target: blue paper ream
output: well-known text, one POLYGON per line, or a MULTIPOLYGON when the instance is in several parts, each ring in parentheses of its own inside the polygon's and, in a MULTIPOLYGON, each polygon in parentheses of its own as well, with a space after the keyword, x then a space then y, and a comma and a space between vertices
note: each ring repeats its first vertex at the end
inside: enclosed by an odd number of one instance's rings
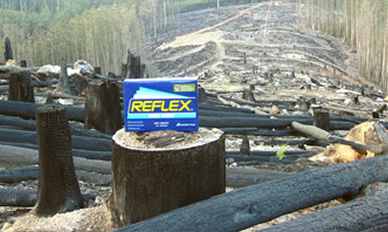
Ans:
POLYGON ((188 79, 190 78, 180 79, 154 78, 156 79, 128 79, 124 81, 125 128, 126 132, 145 131, 168 130, 185 131, 197 131, 199 126, 198 119, 197 84, 197 79, 188 79))

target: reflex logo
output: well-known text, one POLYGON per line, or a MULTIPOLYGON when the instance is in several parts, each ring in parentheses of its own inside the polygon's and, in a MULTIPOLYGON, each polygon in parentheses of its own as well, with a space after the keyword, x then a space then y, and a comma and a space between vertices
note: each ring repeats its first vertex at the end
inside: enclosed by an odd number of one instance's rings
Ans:
POLYGON ((181 79, 169 78, 155 78, 153 79, 128 79, 124 81, 124 89, 125 119, 125 127, 127 132, 136 131, 173 130, 188 131, 197 131, 199 126, 198 121, 197 81, 195 78, 185 78, 181 79))
POLYGON ((161 91, 143 87, 139 87, 139 88, 134 94, 132 99, 130 99, 128 107, 128 118, 134 118, 138 119, 143 118, 143 119, 148 118, 195 118, 197 113, 187 113, 193 111, 190 104, 193 102, 194 97, 189 97, 177 94, 161 91), (178 112, 174 114, 170 114, 173 112, 178 112))

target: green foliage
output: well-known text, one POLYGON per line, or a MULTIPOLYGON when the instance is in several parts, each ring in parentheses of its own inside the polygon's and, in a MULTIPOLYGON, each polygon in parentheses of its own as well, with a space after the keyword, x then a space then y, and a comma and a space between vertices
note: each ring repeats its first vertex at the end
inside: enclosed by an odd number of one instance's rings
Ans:
POLYGON ((286 151, 286 147, 288 144, 286 143, 284 144, 282 144, 281 149, 279 149, 276 153, 276 157, 280 160, 281 160, 286 157, 285 153, 286 151))
POLYGON ((307 16, 300 21, 305 25, 314 29, 320 30, 341 38, 347 42, 353 51, 357 51, 358 59, 359 71, 361 75, 383 88, 383 90, 388 91, 388 0, 298 0, 300 8, 306 10, 299 15, 307 16))

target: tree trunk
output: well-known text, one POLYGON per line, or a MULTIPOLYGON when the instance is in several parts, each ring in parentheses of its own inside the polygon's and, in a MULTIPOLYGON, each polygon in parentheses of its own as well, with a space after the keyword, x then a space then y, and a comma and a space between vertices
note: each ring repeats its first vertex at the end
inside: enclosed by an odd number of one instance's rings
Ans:
POLYGON ((62 60, 61 72, 60 74, 58 86, 57 85, 56 92, 58 93, 62 93, 71 95, 75 95, 75 92, 71 85, 68 75, 67 70, 67 60, 65 56, 62 60))
POLYGON ((66 114, 66 109, 50 105, 39 108, 36 112, 38 141, 39 147, 39 163, 40 171, 37 198, 37 202, 33 212, 40 216, 47 216, 70 211, 84 207, 83 199, 79 187, 74 168, 71 149, 71 138, 67 115, 66 114))
POLYGON ((13 54, 12 50, 11 43, 10 39, 7 36, 5 39, 5 52, 4 54, 5 62, 8 60, 12 60, 13 58, 13 54))
MULTIPOLYGON (((44 106, 44 104, 35 104, 26 102, 10 101, 0 100, 0 114, 11 116, 17 116, 25 118, 35 118, 35 110, 39 107, 44 106)), ((80 107, 67 106, 63 106, 66 110, 68 114, 69 119, 72 120, 83 122, 85 117, 84 114, 84 109, 80 107)))
POLYGON ((216 132, 207 140, 201 144, 192 147, 188 147, 172 149, 141 149, 134 147, 125 147, 122 145, 127 136, 137 138, 137 133, 126 133, 123 128, 115 134, 113 138, 112 153, 112 195, 110 205, 113 223, 116 228, 137 222, 166 212, 210 197, 225 192, 225 156, 224 137, 221 131, 216 132))
POLYGON ((12 73, 9 82, 9 91, 8 100, 19 101, 35 103, 33 88, 31 82, 32 82, 30 72, 28 71, 24 71, 22 72, 12 73))
POLYGON ((282 215, 288 213, 311 206, 346 195, 356 195, 363 186, 380 181, 384 182, 388 181, 388 156, 381 156, 373 158, 365 159, 322 168, 309 170, 292 176, 247 187, 216 196, 204 201, 181 208, 147 220, 117 230, 117 232, 142 231, 191 231, 194 227, 196 231, 238 231, 272 219, 282 215))
MULTIPOLYGON (((96 138, 83 136, 71 136, 72 141, 71 144, 73 148, 78 149, 86 150, 101 151, 111 151, 111 141, 107 139, 96 138)), ((19 143, 23 143, 37 144, 37 139, 39 136, 36 132, 32 131, 15 130, 9 129, 0 129, 0 141, 5 142, 19 143)))
POLYGON ((281 232, 285 231, 296 232, 312 231, 317 232, 324 232, 328 231, 332 232, 353 231, 388 231, 388 193, 386 184, 379 183, 372 187, 378 190, 370 195, 360 198, 339 206, 322 210, 302 217, 261 230, 261 232, 281 232), (380 187, 377 185, 385 185, 385 187, 380 187))
POLYGON ((329 111, 321 109, 318 109, 314 110, 314 120, 313 125, 321 129, 328 131, 330 131, 330 122, 329 111))
POLYGON ((123 127, 123 120, 121 116, 120 95, 118 86, 116 84, 109 81, 106 81, 102 83, 90 83, 88 87, 88 93, 86 98, 85 109, 85 128, 89 129, 94 128, 100 132, 112 135, 118 130, 123 127))

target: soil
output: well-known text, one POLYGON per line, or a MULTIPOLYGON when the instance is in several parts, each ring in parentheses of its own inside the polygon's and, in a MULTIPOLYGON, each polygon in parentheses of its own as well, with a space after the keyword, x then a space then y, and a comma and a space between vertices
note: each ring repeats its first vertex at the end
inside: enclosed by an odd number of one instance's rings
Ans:
MULTIPOLYGON (((253 94, 256 101, 297 101, 302 98, 309 100, 314 99, 315 103, 324 106, 334 106, 356 110, 363 116, 380 105, 384 96, 375 85, 358 76, 356 56, 343 42, 328 35, 308 29, 297 24, 300 18, 299 9, 295 4, 288 1, 275 1, 274 5, 270 2, 262 2, 244 6, 223 8, 219 11, 212 9, 179 15, 179 28, 166 34, 159 35, 157 44, 147 44, 150 50, 148 59, 158 76, 167 77, 197 77, 201 86, 205 89, 209 96, 220 96, 241 99, 243 90, 254 86, 253 94), (361 95, 361 86, 365 86, 366 95, 361 95), (358 96, 359 103, 352 102, 353 96, 358 96)), ((97 190, 92 192, 99 196, 99 202, 93 202, 90 208, 56 216, 51 218, 37 218, 27 213, 29 209, 6 207, 0 208, 0 228, 6 219, 10 223, 4 227, 4 231, 109 231, 109 219, 104 202, 109 196, 109 186, 88 186, 84 191, 97 190), (15 220, 11 217, 27 214, 26 216, 15 220)), ((336 200, 293 213, 243 231, 252 231, 297 217, 327 207, 332 207, 341 203, 336 200)), ((300 171, 310 168, 319 167, 323 165, 302 160, 292 164, 257 164, 250 167, 267 168, 288 171, 300 171)), ((251 150, 277 150, 280 146, 258 146, 253 141, 267 141, 273 138, 249 135, 251 150)), ((286 115, 310 114, 306 108, 279 105, 279 113, 286 115)), ((241 143, 241 136, 227 136, 227 150, 238 150, 241 143)), ((20 187, 36 189, 37 181, 30 181, 20 187)), ((256 107, 257 111, 268 113, 272 105, 256 107)), ((228 165, 238 166, 243 164, 233 162, 228 165)), ((287 145, 287 149, 300 149, 287 145)))

